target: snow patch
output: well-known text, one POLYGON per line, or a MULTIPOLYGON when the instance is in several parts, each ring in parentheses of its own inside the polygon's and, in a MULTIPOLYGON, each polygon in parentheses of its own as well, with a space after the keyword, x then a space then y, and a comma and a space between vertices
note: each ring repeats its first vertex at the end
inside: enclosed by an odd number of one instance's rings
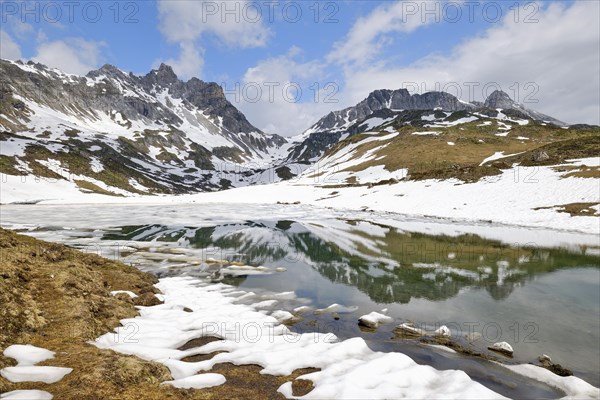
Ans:
POLYGON ((188 389, 202 389, 221 385, 225 383, 226 379, 223 375, 214 373, 205 373, 171 381, 163 382, 162 384, 170 385, 177 388, 188 389))
POLYGON ((3 351, 4 356, 15 359, 17 362, 17 366, 33 366, 38 363, 54 358, 55 353, 49 350, 31 345, 11 345, 3 351))

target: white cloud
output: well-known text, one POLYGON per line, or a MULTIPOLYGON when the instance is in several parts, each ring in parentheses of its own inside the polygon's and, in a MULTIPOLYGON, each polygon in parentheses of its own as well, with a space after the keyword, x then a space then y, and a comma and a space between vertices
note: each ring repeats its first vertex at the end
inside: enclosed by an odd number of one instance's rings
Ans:
POLYGON ((21 58, 21 51, 19 46, 12 38, 8 33, 3 30, 0 30, 0 58, 5 59, 13 60, 17 60, 21 58))
POLYGON ((409 33, 430 23, 440 16, 442 8, 439 2, 420 3, 400 1, 398 2, 388 2, 376 8, 369 14, 358 19, 351 28, 344 40, 334 44, 334 50, 328 55, 328 60, 332 62, 365 64, 372 61, 382 48, 392 41, 391 33, 409 33), (425 11, 431 10, 435 12, 431 13, 425 11))
MULTIPOLYGON (((247 70, 240 85, 238 98, 232 93, 228 94, 228 99, 246 115, 250 122, 266 132, 287 136, 298 135, 331 109, 332 104, 325 103, 326 95, 332 93, 333 89, 325 90, 324 86, 319 86, 320 90, 314 85, 323 79, 324 65, 314 61, 302 62, 302 51, 296 47, 292 47, 287 54, 263 60, 253 67, 247 70), (319 95, 315 101, 315 90, 319 95), (301 93, 297 90, 299 86, 301 93)), ((227 90, 234 90, 233 84, 229 84, 227 90)))
MULTIPOLYGON (((361 68, 344 68, 346 87, 344 94, 344 101, 352 104, 360 100, 373 90, 383 88, 397 88, 406 82, 414 82, 425 85, 427 91, 435 89, 435 83, 456 82, 464 89, 462 99, 469 99, 469 92, 465 82, 477 82, 481 85, 475 90, 475 99, 482 99, 482 85, 495 82, 511 95, 517 94, 509 88, 521 88, 517 100, 524 103, 526 94, 532 94, 534 90, 525 86, 528 82, 533 82, 540 90, 531 97, 540 101, 536 104, 525 102, 531 108, 570 123, 582 122, 600 124, 600 41, 598 36, 600 7, 598 2, 582 1, 568 6, 558 3, 552 3, 537 12, 538 23, 515 23, 512 15, 506 16, 504 20, 488 29, 480 36, 468 40, 454 48, 448 56, 428 56, 408 66, 391 68, 383 66, 382 62, 361 68)), ((339 46, 333 53, 339 51, 339 46)))
POLYGON ((180 52, 179 57, 175 59, 159 60, 155 61, 153 67, 156 68, 162 62, 163 62, 172 67, 175 73, 181 78, 188 78, 201 76, 202 70, 204 64, 203 53, 202 49, 197 48, 192 42, 188 41, 180 42, 180 52))
POLYGON ((49 41, 43 41, 38 44, 37 51, 37 55, 31 59, 49 66, 57 68, 65 72, 80 75, 84 75, 91 70, 96 69, 102 61, 101 49, 106 45, 102 42, 88 41, 81 38, 68 38, 63 40, 49 41))
MULTIPOLYGON (((185 77, 190 77, 191 65, 203 65, 200 59, 204 53, 202 45, 197 42, 205 35, 211 35, 224 45, 235 48, 252 48, 265 46, 272 32, 264 25, 261 15, 256 13, 256 2, 245 0, 216 2, 207 0, 190 1, 186 0, 159 0, 158 5, 160 31, 169 42, 181 44, 181 52, 174 68, 177 73, 185 77), (195 45, 196 49, 191 48, 195 45)), ((197 75, 199 70, 192 72, 197 75)))

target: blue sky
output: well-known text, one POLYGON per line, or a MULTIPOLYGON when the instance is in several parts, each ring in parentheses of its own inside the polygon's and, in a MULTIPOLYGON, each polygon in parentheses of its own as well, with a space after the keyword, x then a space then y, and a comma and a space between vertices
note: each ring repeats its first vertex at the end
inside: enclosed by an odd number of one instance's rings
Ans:
POLYGON ((18 2, 1 0, 2 21, 0 49, 2 58, 35 60, 79 75, 107 63, 143 75, 163 62, 172 65, 179 76, 185 79, 195 76, 225 85, 229 90, 228 96, 258 128, 288 136, 299 133, 329 111, 354 104, 376 88, 419 87, 429 91, 448 84, 465 100, 480 100, 486 93, 480 88, 496 84, 528 106, 569 122, 600 123, 599 97, 600 29, 598 25, 598 1, 546 2, 381 1, 210 1, 176 0, 150 1, 18 2), (270 99, 265 81, 278 83, 274 97, 270 99), (252 91, 254 85, 263 89, 257 100, 252 91), (477 82, 477 89, 471 92, 465 82, 477 82), (317 99, 314 91, 318 86, 322 91, 317 99), (292 88, 286 97, 282 87, 292 88), (323 102, 328 94, 331 102, 323 102), (302 95, 294 90, 301 87, 302 95))

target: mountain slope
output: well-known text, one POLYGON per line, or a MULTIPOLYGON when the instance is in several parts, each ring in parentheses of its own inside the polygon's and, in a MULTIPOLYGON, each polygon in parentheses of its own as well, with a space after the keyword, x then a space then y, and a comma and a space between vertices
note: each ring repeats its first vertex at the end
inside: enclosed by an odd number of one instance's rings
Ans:
POLYGON ((303 133, 304 139, 291 148, 288 162, 310 163, 316 161, 330 148, 344 138, 367 131, 375 131, 384 124, 394 122, 400 125, 409 125, 415 127, 434 127, 453 126, 458 124, 491 117, 500 120, 508 119, 526 121, 535 121, 562 126, 566 125, 553 118, 529 109, 515 102, 503 91, 495 91, 486 99, 485 103, 471 103, 465 102, 448 93, 442 92, 430 92, 412 95, 405 89, 397 90, 376 90, 355 106, 329 113, 303 133))
POLYGON ((263 169, 285 154, 288 142, 280 136, 265 134, 255 127, 226 99, 220 86, 193 78, 186 82, 179 80, 170 67, 164 64, 144 76, 127 74, 113 66, 107 65, 82 77, 63 73, 40 64, 15 62, 0 60, 0 143, 3 152, 0 161, 1 173, 72 181, 83 190, 120 195, 135 193, 184 193, 227 188, 255 183, 263 169))
MULTIPOLYGON (((448 113, 447 119, 454 118, 452 122, 433 120, 436 111, 424 111, 421 116, 427 123, 422 126, 406 125, 396 119, 389 120, 367 132, 356 134, 335 144, 316 162, 295 179, 296 184, 333 188, 386 185, 406 181, 420 181, 430 179, 450 181, 458 184, 483 180, 494 182, 503 171, 514 167, 515 163, 529 167, 568 164, 569 160, 596 157, 600 151, 600 127, 588 127, 591 129, 569 129, 541 122, 513 119, 504 115, 500 118, 481 115, 465 117, 463 113, 448 113)), ((572 168, 573 176, 598 179, 600 170, 595 164, 584 168, 572 168)))

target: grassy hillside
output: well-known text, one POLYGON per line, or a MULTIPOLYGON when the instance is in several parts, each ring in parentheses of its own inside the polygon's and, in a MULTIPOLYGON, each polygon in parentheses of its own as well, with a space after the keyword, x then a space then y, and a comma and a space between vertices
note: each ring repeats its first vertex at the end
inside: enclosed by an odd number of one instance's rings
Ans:
MULTIPOLYGON (((347 152, 351 153, 349 160, 359 161, 350 166, 345 162, 344 168, 336 168, 341 165, 333 162, 326 164, 328 169, 338 172, 357 173, 371 167, 382 166, 388 171, 408 170, 404 177, 409 180, 438 179, 447 179, 456 178, 465 182, 477 181, 483 177, 500 174, 502 169, 510 168, 513 163, 525 165, 557 165, 574 158, 594 157, 600 154, 600 129, 584 130, 566 129, 551 125, 542 124, 530 121, 527 125, 491 120, 481 120, 442 128, 418 128, 411 126, 400 126, 388 125, 379 133, 366 133, 354 135, 336 145, 324 157, 334 159, 347 152), (482 164, 484 160, 501 151, 507 158, 482 164), (399 132, 395 136, 390 132, 399 132)), ((588 167, 582 177, 597 177, 598 167, 588 167)), ((341 183, 350 186, 361 184, 351 176, 341 183)))

